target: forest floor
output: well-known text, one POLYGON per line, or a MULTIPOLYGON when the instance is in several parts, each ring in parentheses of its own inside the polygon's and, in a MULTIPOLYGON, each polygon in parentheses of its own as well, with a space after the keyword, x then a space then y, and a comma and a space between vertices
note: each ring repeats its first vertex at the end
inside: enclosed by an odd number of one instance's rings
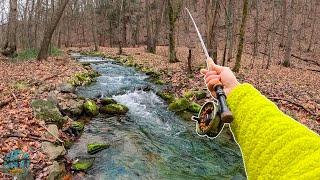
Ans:
MULTIPOLYGON (((312 69, 320 71, 320 67, 308 62, 303 61, 292 57, 291 62, 292 67, 288 68, 278 65, 279 60, 273 60, 269 69, 262 68, 262 63, 265 64, 267 60, 263 61, 263 57, 258 57, 255 61, 253 70, 250 67, 252 56, 249 54, 243 54, 240 72, 236 74, 237 78, 242 82, 251 83, 266 96, 277 104, 279 108, 287 114, 319 134, 320 134, 320 90, 319 86, 320 80, 320 72, 312 71, 305 69, 312 69)), ((156 54, 146 53, 146 47, 132 48, 123 48, 124 55, 132 56, 135 63, 162 73, 162 79, 172 86, 171 91, 176 93, 177 96, 182 96, 183 93, 191 89, 206 89, 203 78, 199 70, 205 67, 204 54, 198 49, 193 52, 192 65, 193 73, 188 73, 187 68, 187 63, 188 49, 183 47, 177 48, 177 56, 180 62, 176 63, 168 63, 168 48, 164 46, 159 46, 156 54)), ((118 48, 111 48, 101 47, 100 51, 107 55, 111 55, 115 56, 118 52, 118 48)), ((90 48, 74 48, 73 50, 81 51, 90 50, 90 48)), ((233 67, 235 59, 233 59, 226 65, 233 67)), ((219 61, 222 58, 218 57, 219 61)))
MULTIPOLYGON (((0 56, 0 102, 3 102, 0 106, 0 165, 2 164, 4 155, 14 149, 21 149, 30 155, 31 163, 30 167, 33 173, 36 175, 37 179, 42 179, 47 176, 48 171, 47 167, 52 164, 52 163, 41 149, 41 139, 54 140, 51 136, 45 137, 46 130, 39 120, 34 117, 30 103, 33 98, 46 98, 48 91, 55 89, 56 85, 62 82, 77 72, 84 70, 82 66, 71 60, 67 55, 63 57, 50 58, 46 61, 39 61, 33 60, 13 62, 0 56)), ((0 172, 0 179, 7 179, 9 177, 0 172)))

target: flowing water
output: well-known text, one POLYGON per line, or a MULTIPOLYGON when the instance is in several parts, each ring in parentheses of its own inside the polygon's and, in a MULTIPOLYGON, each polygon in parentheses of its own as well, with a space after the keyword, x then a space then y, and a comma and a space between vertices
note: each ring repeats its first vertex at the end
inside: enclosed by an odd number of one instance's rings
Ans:
POLYGON ((91 63, 92 68, 101 73, 96 82, 86 87, 80 87, 76 92, 81 96, 90 98, 111 97, 120 103, 125 105, 130 109, 126 116, 118 117, 109 117, 101 115, 92 119, 86 126, 84 132, 80 138, 71 148, 68 153, 69 158, 85 157, 89 156, 86 152, 86 144, 94 142, 103 142, 110 143, 111 147, 92 156, 96 158, 93 166, 87 173, 84 179, 246 179, 240 151, 237 145, 225 131, 217 138, 213 140, 197 136, 194 130, 194 122, 185 122, 173 113, 167 110, 167 104, 153 92, 160 87, 158 87, 148 82, 146 75, 138 72, 131 68, 122 66, 111 59, 105 60, 100 58, 86 57, 75 55, 78 61, 91 63), (151 89, 151 91, 143 91, 143 89, 151 89))

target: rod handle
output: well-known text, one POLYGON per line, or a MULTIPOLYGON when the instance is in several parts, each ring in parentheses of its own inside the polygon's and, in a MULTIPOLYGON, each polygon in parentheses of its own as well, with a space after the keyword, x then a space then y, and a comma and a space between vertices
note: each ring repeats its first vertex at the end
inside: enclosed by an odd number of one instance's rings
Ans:
POLYGON ((221 85, 217 85, 215 86, 215 90, 217 97, 218 101, 219 101, 221 113, 221 119, 223 123, 231 123, 233 120, 233 116, 231 112, 228 107, 227 103, 226 102, 226 96, 223 90, 223 86, 221 85))

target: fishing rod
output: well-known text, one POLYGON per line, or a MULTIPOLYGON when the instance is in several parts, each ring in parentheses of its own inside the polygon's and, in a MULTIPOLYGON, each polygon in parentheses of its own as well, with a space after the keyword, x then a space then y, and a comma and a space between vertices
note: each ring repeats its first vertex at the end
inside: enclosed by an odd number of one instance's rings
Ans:
MULTIPOLYGON (((228 107, 226 101, 226 96, 223 90, 223 85, 219 84, 214 87, 217 98, 212 101, 206 102, 201 108, 198 116, 193 116, 192 118, 196 123, 196 131, 199 135, 214 138, 218 136, 226 123, 230 123, 234 120, 231 112, 228 107)), ((206 62, 208 70, 211 65, 216 65, 210 57, 199 30, 189 10, 186 7, 186 11, 187 11, 192 21, 196 31, 202 47, 204 53, 206 57, 206 62)))

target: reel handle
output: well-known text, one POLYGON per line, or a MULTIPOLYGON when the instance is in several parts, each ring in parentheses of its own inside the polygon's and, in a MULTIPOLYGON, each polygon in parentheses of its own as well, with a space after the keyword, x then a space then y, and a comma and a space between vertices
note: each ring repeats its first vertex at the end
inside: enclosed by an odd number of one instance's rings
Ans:
POLYGON ((223 123, 231 123, 233 120, 233 116, 227 105, 226 100, 226 96, 223 90, 223 86, 221 85, 216 85, 214 89, 215 89, 217 97, 217 101, 218 100, 220 105, 220 109, 221 119, 223 123))

